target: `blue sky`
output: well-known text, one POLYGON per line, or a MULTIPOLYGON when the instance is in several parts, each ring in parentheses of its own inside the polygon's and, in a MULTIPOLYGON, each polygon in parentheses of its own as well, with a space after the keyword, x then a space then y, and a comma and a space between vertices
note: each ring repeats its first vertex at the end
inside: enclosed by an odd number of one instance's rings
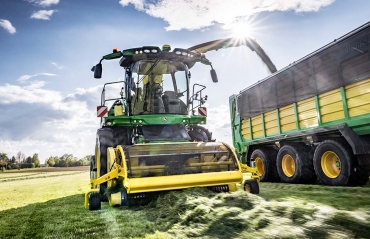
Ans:
MULTIPOLYGON (((130 0, 86 1, 76 0, 0 0, 0 151, 12 156, 21 151, 28 155, 38 152, 42 162, 50 155, 60 156, 65 153, 71 153, 78 157, 93 154, 96 130, 99 126, 99 120, 96 116, 96 107, 100 102, 101 85, 106 82, 115 81, 123 77, 123 70, 116 61, 104 62, 103 79, 94 79, 90 69, 102 56, 111 52, 112 48, 116 47, 120 50, 147 45, 157 45, 170 44, 172 48, 179 47, 186 48, 208 41, 232 36, 235 22, 248 22, 250 26, 250 37, 256 39, 275 64, 280 69, 299 59, 369 21, 366 9, 370 9, 370 1, 364 0, 353 1, 349 0, 261 0, 257 1, 247 0, 225 1, 221 0, 199 1, 164 0, 160 1, 130 0)), ((192 83, 196 82, 207 85, 208 105, 208 126, 217 140, 231 142, 231 131, 229 126, 228 101, 229 96, 268 76, 268 71, 257 56, 246 47, 238 47, 206 53, 217 72, 219 80, 217 84, 212 83, 209 74, 209 66, 197 65, 192 70, 192 83)))

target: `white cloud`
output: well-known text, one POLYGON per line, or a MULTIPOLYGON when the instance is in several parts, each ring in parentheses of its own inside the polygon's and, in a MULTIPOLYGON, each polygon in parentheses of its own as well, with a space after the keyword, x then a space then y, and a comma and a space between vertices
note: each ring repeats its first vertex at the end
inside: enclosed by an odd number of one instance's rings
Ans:
MULTIPOLYGON (((232 136, 231 131, 230 118, 229 107, 226 105, 220 105, 220 106, 212 108, 208 108, 207 113, 207 126, 208 130, 212 133, 212 138, 215 139, 220 142, 224 142, 231 145, 232 147, 232 136)), ((208 104, 204 105, 207 106, 208 104)))
POLYGON ((24 89, 29 90, 39 89, 46 85, 45 81, 32 81, 29 86, 25 86, 24 89))
POLYGON ((56 76, 56 74, 50 73, 41 73, 36 75, 50 76, 56 76))
POLYGON ((6 30, 11 34, 17 33, 16 32, 16 30, 12 25, 10 21, 4 19, 0 19, 0 26, 4 28, 6 30))
POLYGON ((59 3, 59 0, 28 0, 28 2, 37 4, 38 5, 44 7, 48 7, 52 5, 55 5, 59 3))
POLYGON ((16 80, 20 82, 21 82, 21 83, 26 81, 33 77, 40 76, 56 76, 56 74, 50 73, 38 73, 40 74, 30 75, 23 75, 16 80))
POLYGON ((336 0, 257 0, 235 0, 231 2, 222 0, 206 0, 202 1, 194 0, 164 0, 156 2, 149 0, 120 0, 120 4, 125 7, 131 3, 138 10, 146 13, 151 16, 165 20, 169 25, 165 30, 178 30, 185 29, 192 30, 204 28, 212 25, 216 22, 221 24, 226 28, 234 22, 241 19, 247 19, 257 13, 268 11, 285 11, 306 12, 317 11, 321 8, 329 5, 336 0))
MULTIPOLYGON (((94 153, 95 137, 96 131, 99 127, 100 118, 96 118, 96 106, 100 104, 100 98, 102 87, 101 85, 89 88, 78 88, 72 93, 65 96, 56 90, 45 89, 45 82, 41 81, 31 81, 27 86, 21 86, 8 84, 4 85, 0 85, 0 108, 2 112, 2 117, 0 117, 0 152, 4 152, 11 156, 15 155, 19 151, 23 151, 27 156, 38 152, 42 161, 51 155, 60 156, 65 153, 69 153, 79 157, 94 153)), ((231 135, 229 115, 229 110, 227 105, 220 105, 220 106, 208 109, 208 119, 207 126, 213 134, 213 138, 226 143, 231 143, 231 135)), ((108 89, 106 98, 112 98, 115 96, 109 94, 112 90, 117 95, 121 88, 111 86, 114 88, 108 89)))
POLYGON ((134 5, 136 9, 141 11, 144 10, 144 6, 145 0, 120 0, 119 4, 120 3, 123 6, 127 6, 128 4, 132 4, 134 5))
POLYGON ((38 152, 42 161, 51 155, 60 156, 65 153, 69 153, 79 157, 94 153, 95 135, 96 131, 99 127, 100 119, 96 117, 96 105, 100 104, 100 95, 102 86, 98 86, 86 89, 76 89, 75 93, 65 96, 57 91, 46 89, 44 81, 32 81, 28 86, 20 86, 8 84, 4 85, 0 85, 0 108, 2 112, 2 117, 0 117, 0 152, 4 152, 11 156, 15 155, 19 151, 23 151, 27 156, 38 152))
POLYGON ((30 18, 33 19, 50 20, 50 18, 56 10, 40 10, 38 11, 33 13, 30 18))
POLYGON ((60 70, 64 68, 65 67, 54 62, 52 62, 50 63, 56 67, 56 68, 60 70))
POLYGON ((37 75, 32 75, 34 76, 30 75, 23 75, 17 79, 17 81, 22 82, 26 81, 32 77, 37 75))

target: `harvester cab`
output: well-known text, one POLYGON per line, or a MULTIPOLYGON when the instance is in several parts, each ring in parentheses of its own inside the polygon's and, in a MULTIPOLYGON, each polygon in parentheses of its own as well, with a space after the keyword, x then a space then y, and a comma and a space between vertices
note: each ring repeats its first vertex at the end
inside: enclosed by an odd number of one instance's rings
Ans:
POLYGON ((216 191, 231 191, 236 190, 236 185, 241 184, 244 188, 252 193, 259 193, 258 178, 255 168, 250 168, 240 163, 233 149, 226 144, 214 141, 211 133, 201 125, 206 123, 207 110, 204 105, 208 97, 202 92, 206 87, 199 84, 190 85, 191 74, 189 70, 198 62, 211 66, 210 74, 213 82, 218 82, 217 75, 210 62, 203 53, 199 53, 196 49, 188 49, 176 48, 171 51, 170 45, 165 45, 161 48, 154 46, 146 46, 119 51, 115 48, 112 53, 104 56, 97 65, 92 68, 95 78, 101 78, 103 70, 102 61, 107 60, 120 59, 119 64, 125 71, 125 79, 121 81, 108 83, 104 85, 101 97, 101 104, 98 108, 98 117, 102 117, 101 126, 97 132, 95 154, 91 159, 90 176, 91 189, 85 194, 85 207, 94 210, 100 209, 101 201, 108 200, 111 206, 127 205, 134 200, 147 197, 150 192, 181 189, 192 187, 209 187, 216 191), (117 98, 106 98, 106 85, 120 84, 121 92, 117 98), (109 109, 106 102, 114 102, 109 109))

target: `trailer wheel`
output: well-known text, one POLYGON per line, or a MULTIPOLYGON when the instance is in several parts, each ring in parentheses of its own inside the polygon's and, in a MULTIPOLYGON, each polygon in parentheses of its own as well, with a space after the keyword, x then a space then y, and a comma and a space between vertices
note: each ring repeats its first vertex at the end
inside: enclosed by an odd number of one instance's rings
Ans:
POLYGON ((288 183, 312 183, 316 181, 316 177, 312 161, 312 151, 310 147, 303 144, 296 145, 285 145, 281 147, 277 156, 277 160, 276 165, 279 176, 283 182, 288 183))
POLYGON ((89 194, 89 210, 100 210, 101 208, 101 201, 100 194, 98 193, 93 192, 89 194))
POLYGON ((249 179, 244 182, 244 189, 245 191, 250 193, 253 194, 259 194, 259 185, 256 179, 249 179))
POLYGON ((333 140, 325 140, 316 148, 314 156, 314 165, 315 171, 317 175, 323 184, 337 186, 353 186, 363 182, 364 180, 362 175, 363 174, 359 172, 362 171, 362 167, 358 165, 356 160, 349 145, 344 142, 333 140))
POLYGON ((254 150, 251 156, 251 159, 255 161, 258 173, 262 182, 274 182, 279 181, 279 177, 276 168, 276 158, 277 152, 275 149, 265 148, 260 148, 262 149, 258 149, 254 150))

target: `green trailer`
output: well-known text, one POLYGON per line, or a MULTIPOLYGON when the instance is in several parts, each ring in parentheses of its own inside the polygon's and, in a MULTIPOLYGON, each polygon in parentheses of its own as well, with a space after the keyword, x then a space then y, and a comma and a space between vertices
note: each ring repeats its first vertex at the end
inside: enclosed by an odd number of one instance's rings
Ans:
POLYGON ((233 142, 235 149, 241 156, 241 162, 257 166, 258 173, 262 181, 281 181, 287 183, 312 183, 319 179, 324 185, 344 186, 365 185, 369 178, 370 148, 370 22, 299 60, 253 85, 230 97, 229 101, 233 142))

